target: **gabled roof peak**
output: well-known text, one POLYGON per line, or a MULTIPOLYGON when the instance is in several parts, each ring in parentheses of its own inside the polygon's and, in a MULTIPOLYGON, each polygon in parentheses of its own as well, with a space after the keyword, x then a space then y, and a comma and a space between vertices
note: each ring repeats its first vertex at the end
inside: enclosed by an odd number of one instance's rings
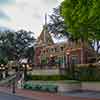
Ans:
POLYGON ((39 42, 36 44, 42 44, 40 45, 44 44, 42 45, 46 44, 44 45, 49 45, 54 43, 52 38, 49 32, 48 31, 47 17, 47 14, 45 14, 45 24, 43 25, 43 29, 39 37, 38 38, 37 42, 39 42))

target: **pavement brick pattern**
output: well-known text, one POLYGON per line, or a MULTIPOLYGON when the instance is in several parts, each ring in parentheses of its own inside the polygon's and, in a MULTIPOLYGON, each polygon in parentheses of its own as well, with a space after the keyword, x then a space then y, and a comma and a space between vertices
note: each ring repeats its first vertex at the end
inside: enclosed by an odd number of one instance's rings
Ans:
MULTIPOLYGON (((54 93, 40 92, 33 91, 21 89, 16 89, 16 93, 14 95, 25 97, 27 97, 34 100, 100 100, 100 99, 90 98, 92 97, 88 98, 83 97, 85 98, 78 97, 66 96, 61 96, 58 94, 54 93)), ((12 94, 11 91, 12 91, 11 88, 4 87, 0 87, 0 91, 12 94)))

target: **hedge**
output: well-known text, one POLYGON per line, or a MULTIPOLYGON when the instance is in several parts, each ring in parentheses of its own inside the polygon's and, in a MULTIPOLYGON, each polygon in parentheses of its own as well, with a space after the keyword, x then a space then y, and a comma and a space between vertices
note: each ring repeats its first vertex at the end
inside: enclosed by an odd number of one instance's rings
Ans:
POLYGON ((58 86, 54 85, 50 84, 52 85, 44 84, 37 84, 25 83, 23 86, 24 89, 27 89, 35 91, 40 91, 53 92, 57 92, 58 88, 58 86))
POLYGON ((27 74, 27 80, 40 80, 47 81, 51 81, 64 80, 69 80, 71 78, 66 76, 68 75, 33 75, 29 74, 28 76, 27 74))
POLYGON ((75 73, 73 74, 77 74, 78 79, 81 81, 100 81, 100 69, 99 68, 100 66, 99 66, 95 64, 84 64, 82 65, 74 67, 77 69, 75 69, 75 73))
POLYGON ((50 81, 65 80, 71 80, 86 81, 100 81, 100 65, 94 64, 83 64, 79 65, 75 65, 70 68, 72 68, 69 72, 65 71, 68 72, 64 75, 30 75, 32 74, 27 75, 27 80, 37 80, 50 81))

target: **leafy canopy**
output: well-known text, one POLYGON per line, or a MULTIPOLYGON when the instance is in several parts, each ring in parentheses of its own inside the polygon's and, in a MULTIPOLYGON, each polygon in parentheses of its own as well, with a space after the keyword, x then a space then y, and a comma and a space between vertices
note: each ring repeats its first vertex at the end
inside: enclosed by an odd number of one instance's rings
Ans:
POLYGON ((28 48, 29 50, 32 45, 33 47, 33 44, 35 40, 35 39, 32 35, 33 33, 32 32, 28 32, 24 30, 20 30, 16 32, 8 31, 0 32, 0 59, 16 60, 19 60, 21 58, 25 58, 25 57, 29 58, 28 53, 29 55, 29 51, 28 48))
POLYGON ((51 34, 52 32, 54 36, 58 38, 60 37, 67 36, 68 36, 68 34, 65 29, 67 28, 66 25, 65 23, 64 25, 64 21, 61 15, 60 14, 60 7, 59 6, 55 8, 54 8, 52 13, 53 14, 49 15, 50 19, 50 22, 48 24, 48 29, 51 34))
POLYGON ((62 3, 60 8, 61 16, 63 16, 65 24, 67 24, 67 28, 68 26, 67 30, 70 34, 71 35, 76 39, 82 38, 80 39, 85 40, 87 41, 91 38, 94 38, 94 36, 99 35, 100 38, 100 35, 98 34, 100 30, 100 0, 64 0, 62 3))

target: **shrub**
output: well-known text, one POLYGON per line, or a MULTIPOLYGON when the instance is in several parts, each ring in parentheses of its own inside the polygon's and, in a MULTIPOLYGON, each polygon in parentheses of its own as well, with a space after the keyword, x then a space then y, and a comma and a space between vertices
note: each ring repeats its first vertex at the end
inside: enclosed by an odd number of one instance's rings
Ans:
POLYGON ((29 85, 31 84, 29 83, 25 83, 23 87, 25 89, 29 89, 35 91, 40 91, 53 92, 57 92, 58 88, 58 86, 54 85, 50 84, 52 85, 45 84, 47 85, 34 84, 29 85))
POLYGON ((47 81, 51 81, 62 80, 66 80, 70 79, 66 76, 68 75, 33 75, 29 74, 28 76, 27 74, 27 80, 38 80, 47 81))
POLYGON ((100 81, 100 71, 98 66, 93 64, 83 64, 85 65, 78 66, 76 67, 78 71, 78 76, 80 81, 100 81))

